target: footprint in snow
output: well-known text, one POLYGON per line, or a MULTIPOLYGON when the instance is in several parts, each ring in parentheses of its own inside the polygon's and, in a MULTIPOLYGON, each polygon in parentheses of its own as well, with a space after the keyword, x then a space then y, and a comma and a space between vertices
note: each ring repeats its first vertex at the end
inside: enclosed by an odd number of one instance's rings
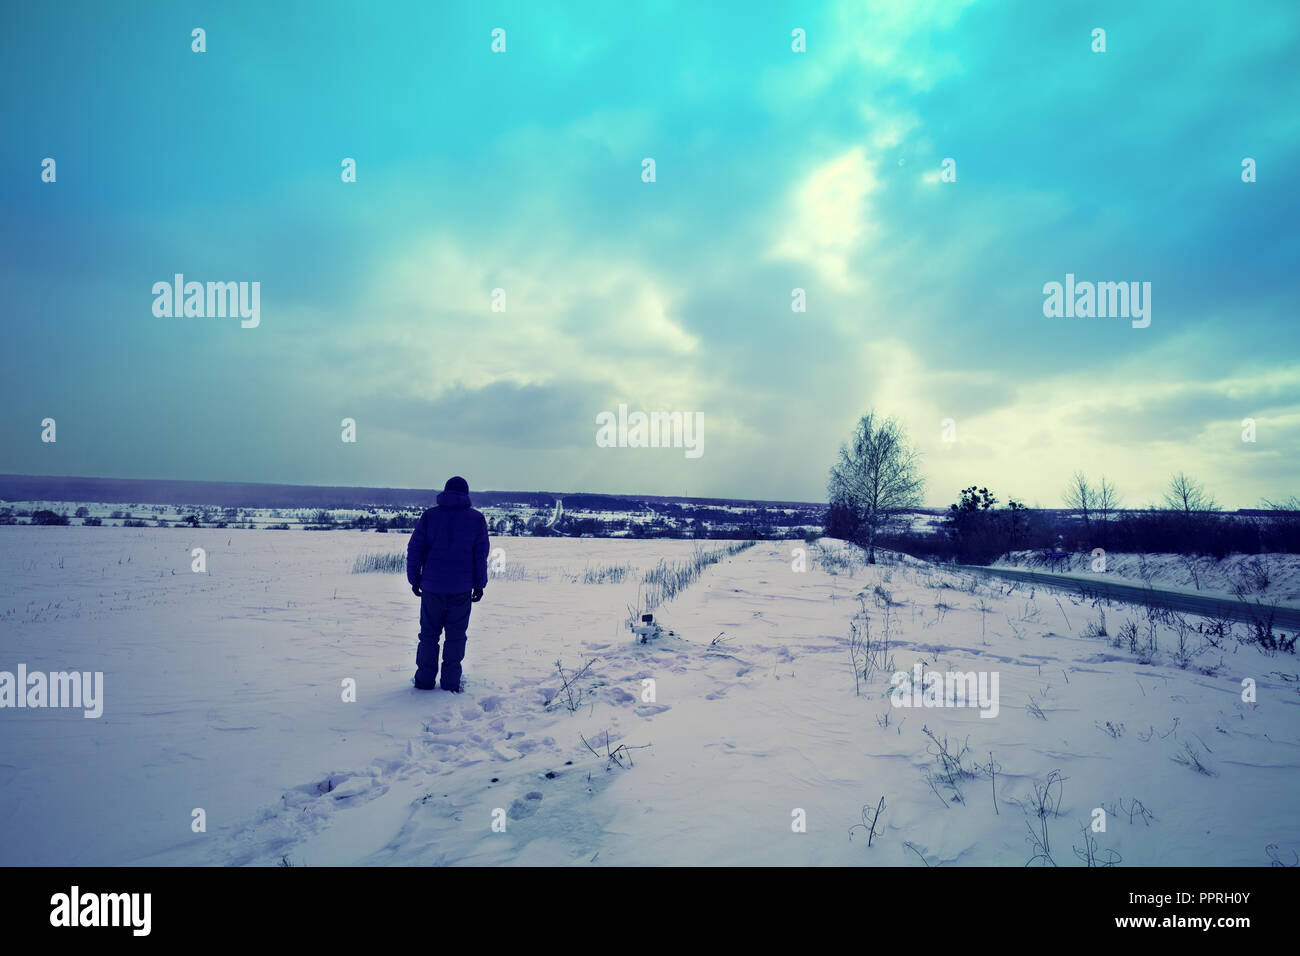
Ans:
POLYGON ((540 806, 543 796, 541 792, 531 791, 525 798, 513 800, 507 815, 509 819, 518 820, 526 818, 536 813, 540 806))
POLYGON ((387 785, 377 783, 374 777, 342 773, 333 774, 314 784, 306 784, 293 789, 302 793, 321 796, 328 796, 335 800, 344 802, 351 801, 355 804, 364 803, 383 795, 388 789, 387 785))
POLYGON ((336 801, 350 801, 352 805, 368 802, 381 796, 389 790, 386 785, 376 784, 372 778, 366 777, 351 777, 337 785, 330 795, 336 801))
POLYGON ((504 742, 497 742, 494 746, 494 751, 503 759, 508 761, 518 759, 523 755, 520 751, 510 746, 504 742))

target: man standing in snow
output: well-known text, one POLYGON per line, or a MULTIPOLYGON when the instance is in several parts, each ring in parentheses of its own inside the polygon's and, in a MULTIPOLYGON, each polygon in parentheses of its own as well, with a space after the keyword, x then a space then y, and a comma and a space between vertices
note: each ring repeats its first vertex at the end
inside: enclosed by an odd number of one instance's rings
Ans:
POLYGON ((437 498, 437 506, 423 512, 409 540, 407 554, 407 577, 414 594, 421 598, 420 628, 415 688, 431 691, 438 681, 440 634, 446 632, 442 656, 441 689, 459 692, 471 604, 480 601, 487 582, 488 532, 484 516, 471 506, 468 483, 458 476, 450 478, 437 498))

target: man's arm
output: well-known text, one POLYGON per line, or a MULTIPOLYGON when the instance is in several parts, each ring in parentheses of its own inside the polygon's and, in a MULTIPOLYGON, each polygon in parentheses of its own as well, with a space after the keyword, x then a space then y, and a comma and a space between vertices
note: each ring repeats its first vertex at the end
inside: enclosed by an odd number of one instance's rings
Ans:
POLYGON ((407 577, 409 585, 418 592, 420 584, 422 569, 426 554, 426 512, 418 520, 409 540, 407 548, 407 577))
POLYGON ((489 551, 489 538, 485 519, 480 515, 479 526, 476 533, 473 549, 473 575, 475 588, 480 590, 486 587, 487 581, 487 562, 489 551))

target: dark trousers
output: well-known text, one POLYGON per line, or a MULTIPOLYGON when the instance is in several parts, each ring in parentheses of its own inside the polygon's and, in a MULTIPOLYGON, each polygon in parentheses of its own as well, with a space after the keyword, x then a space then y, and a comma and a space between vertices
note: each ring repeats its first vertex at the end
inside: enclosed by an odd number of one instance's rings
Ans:
POLYGON ((425 591, 421 597, 420 627, 415 686, 420 689, 433 689, 438 680, 440 636, 445 632, 445 640, 442 652, 442 666, 441 687, 445 690, 459 690, 467 638, 467 629, 472 605, 470 592, 454 594, 439 594, 425 591))

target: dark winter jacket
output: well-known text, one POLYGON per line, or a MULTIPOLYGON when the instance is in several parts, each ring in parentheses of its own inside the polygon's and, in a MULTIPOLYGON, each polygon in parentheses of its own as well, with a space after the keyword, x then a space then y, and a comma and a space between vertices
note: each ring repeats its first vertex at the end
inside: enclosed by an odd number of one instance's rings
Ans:
POLYGON ((444 491, 437 496, 437 507, 426 510, 419 520, 408 543, 407 562, 408 583, 430 593, 459 593, 486 587, 489 546, 487 526, 484 516, 473 508, 468 494, 444 491))

